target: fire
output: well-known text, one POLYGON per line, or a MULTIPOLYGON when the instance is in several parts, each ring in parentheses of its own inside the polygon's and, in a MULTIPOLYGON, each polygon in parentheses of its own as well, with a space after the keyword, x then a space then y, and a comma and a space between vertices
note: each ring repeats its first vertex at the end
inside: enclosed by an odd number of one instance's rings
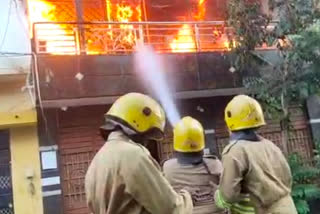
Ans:
POLYGON ((122 22, 129 22, 129 21, 131 18, 133 14, 133 12, 130 6, 117 4, 117 21, 122 22))
MULTIPOLYGON (((74 24, 60 24, 52 23, 35 25, 36 34, 32 36, 32 30, 30 31, 31 37, 35 37, 37 51, 46 53, 55 54, 80 54, 79 49, 83 48, 86 54, 102 54, 106 53, 111 54, 119 52, 126 53, 134 51, 138 39, 153 44, 161 49, 168 48, 174 53, 189 52, 194 52, 197 50, 213 50, 214 48, 230 50, 231 43, 235 47, 235 42, 230 43, 220 26, 212 28, 209 24, 202 23, 198 24, 181 24, 174 32, 171 28, 159 27, 163 34, 157 32, 158 25, 152 28, 147 25, 140 25, 132 24, 132 22, 140 22, 145 20, 146 12, 144 7, 142 12, 142 0, 119 1, 113 0, 105 0, 105 7, 101 10, 105 10, 105 15, 104 19, 109 22, 118 22, 118 24, 112 23, 108 23, 104 29, 95 25, 85 25, 81 28, 74 24), (172 38, 167 42, 167 38, 172 38)), ((61 8, 56 1, 50 0, 28 0, 29 17, 31 25, 36 22, 42 22, 73 21, 66 19, 61 19, 61 8)), ((206 10, 207 0, 193 0, 194 3, 191 15, 191 20, 188 19, 189 15, 186 14, 181 20, 195 21, 203 21, 206 16, 206 10)), ((84 11, 90 11, 83 7, 84 11)), ((89 21, 85 15, 86 22, 89 21)), ((70 0, 70 5, 74 5, 70 0)))
POLYGON ((139 22, 142 21, 142 17, 141 6, 139 5, 137 6, 135 7, 137 8, 135 8, 138 14, 137 18, 139 22))
POLYGON ((179 31, 176 37, 170 44, 171 50, 176 53, 179 52, 194 52, 196 49, 195 41, 194 39, 194 35, 190 26, 186 24, 185 23, 179 31))
POLYGON ((203 21, 205 17, 206 11, 205 4, 204 6, 205 0, 199 0, 197 7, 198 12, 194 15, 194 19, 197 21, 203 21))
MULTIPOLYGON (((41 41, 45 43, 45 47, 47 52, 53 54, 75 54, 76 50, 75 43, 75 39, 72 31, 67 29, 60 25, 52 24, 44 24, 40 26, 42 27, 37 29, 37 40, 41 41)), ((32 23, 39 22, 47 22, 56 21, 54 13, 57 7, 45 1, 39 0, 28 0, 29 17, 32 27, 32 23)), ((30 36, 33 37, 31 30, 30 36)))
MULTIPOLYGON (((194 36, 195 36, 191 27, 190 26, 185 24, 181 28, 178 32, 175 39, 170 43, 170 45, 172 52, 195 52, 196 48, 196 46, 194 36)), ((194 20, 199 21, 203 21, 205 17, 206 10, 205 5, 205 1, 207 0, 199 0, 197 6, 197 11, 193 16, 194 20)))
POLYGON ((108 21, 115 21, 121 23, 117 26, 109 25, 109 30, 108 34, 109 38, 115 41, 115 46, 117 50, 117 48, 124 49, 130 49, 134 47, 137 39, 136 37, 134 25, 128 24, 121 24, 122 23, 129 23, 133 21, 142 21, 141 4, 136 5, 119 3, 113 4, 110 0, 106 0, 106 5, 107 17, 108 21))

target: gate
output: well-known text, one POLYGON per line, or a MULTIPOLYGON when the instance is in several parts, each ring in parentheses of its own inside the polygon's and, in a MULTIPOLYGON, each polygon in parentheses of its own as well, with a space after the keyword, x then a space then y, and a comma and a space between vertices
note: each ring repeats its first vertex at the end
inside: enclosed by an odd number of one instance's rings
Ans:
POLYGON ((13 205, 12 187, 11 178, 11 170, 9 145, 8 132, 6 132, 0 131, 0 214, 14 214, 13 205))
POLYGON ((106 110, 105 107, 83 107, 79 108, 76 108, 71 111, 59 112, 59 128, 58 133, 60 170, 61 174, 63 201, 63 214, 88 214, 89 212, 87 208, 86 201, 84 183, 85 174, 90 163, 96 153, 103 144, 103 140, 99 134, 99 127, 103 122, 103 115, 106 110))
POLYGON ((87 214, 88 212, 86 204, 85 190, 84 185, 84 181, 85 175, 89 165, 95 154, 102 145, 103 141, 98 134, 96 129, 89 127, 78 127, 76 128, 67 128, 62 130, 60 134, 60 160, 62 183, 64 209, 64 213, 71 214, 87 214))

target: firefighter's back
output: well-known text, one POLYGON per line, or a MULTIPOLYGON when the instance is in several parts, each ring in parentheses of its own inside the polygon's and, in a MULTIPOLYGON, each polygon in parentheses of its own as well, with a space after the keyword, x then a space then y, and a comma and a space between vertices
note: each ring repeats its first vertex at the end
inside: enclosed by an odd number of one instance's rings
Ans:
POLYGON ((164 173, 166 177, 169 181, 175 190, 186 188, 192 191, 193 204, 194 204, 193 214, 207 214, 224 213, 219 209, 217 208, 214 202, 214 193, 218 186, 219 181, 222 170, 222 166, 220 161, 214 157, 209 158, 202 158, 205 163, 193 164, 181 164, 176 158, 168 160, 164 163, 163 168, 164 173))
POLYGON ((138 146, 137 144, 133 144, 126 140, 123 140, 122 136, 118 134, 114 134, 111 138, 113 139, 106 142, 106 143, 95 156, 88 170, 86 177, 86 191, 88 203, 92 210, 94 210, 96 214, 138 214, 147 213, 140 204, 138 204, 132 196, 126 192, 126 183, 124 180, 125 170, 129 170, 133 168, 136 161, 136 157, 139 157, 141 153, 145 152, 142 147, 138 146))
POLYGON ((289 211, 288 213, 296 213, 290 195, 292 182, 290 169, 285 157, 279 148, 275 144, 268 140, 261 138, 261 141, 238 141, 234 147, 243 147, 241 148, 231 148, 230 151, 234 150, 234 152, 244 152, 249 166, 248 171, 244 178, 244 187, 250 194, 255 204, 258 205, 258 210, 262 213, 267 213, 271 210, 277 210, 281 209, 283 200, 287 202, 286 206, 289 211))

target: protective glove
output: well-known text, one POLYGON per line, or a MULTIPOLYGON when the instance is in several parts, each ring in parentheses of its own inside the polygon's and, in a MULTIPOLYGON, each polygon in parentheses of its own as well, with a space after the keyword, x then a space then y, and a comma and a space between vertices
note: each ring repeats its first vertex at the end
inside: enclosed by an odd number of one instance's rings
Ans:
POLYGON ((231 214, 255 214, 255 209, 250 200, 249 196, 247 195, 242 195, 240 201, 236 203, 233 203, 230 208, 231 214))

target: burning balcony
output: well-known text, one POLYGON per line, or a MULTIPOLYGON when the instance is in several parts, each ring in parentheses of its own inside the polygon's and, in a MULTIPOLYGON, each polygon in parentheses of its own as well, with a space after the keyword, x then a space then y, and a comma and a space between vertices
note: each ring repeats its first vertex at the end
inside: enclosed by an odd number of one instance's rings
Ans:
POLYGON ((115 55, 132 53, 138 43, 152 45, 159 53, 176 53, 199 52, 224 51, 228 49, 229 45, 228 34, 224 26, 222 21, 209 21, 205 22, 132 22, 128 23, 108 22, 74 23, 61 22, 53 23, 44 22, 40 23, 35 23, 33 31, 35 48, 36 54, 85 54, 89 55, 102 54, 108 54, 115 55))
POLYGON ((32 38, 33 49, 37 57, 37 69, 39 73, 40 90, 43 100, 48 101, 48 106, 58 106, 54 101, 84 98, 90 98, 93 104, 102 97, 114 97, 130 91, 145 91, 142 87, 133 71, 133 66, 132 54, 138 44, 145 44, 153 46, 155 50, 163 56, 168 64, 173 64, 177 72, 167 72, 168 79, 172 81, 173 89, 178 93, 177 97, 195 97, 200 93, 204 96, 212 96, 212 90, 221 89, 218 93, 220 95, 231 94, 241 87, 241 76, 237 72, 233 73, 229 72, 230 64, 227 53, 232 40, 232 29, 225 26, 226 1, 212 0, 187 0, 182 4, 181 0, 129 0, 28 0, 29 19, 31 24, 30 34, 32 38), (84 78, 79 82, 77 75, 84 78))
POLYGON ((116 0, 90 0, 92 1, 62 0, 57 1, 49 0, 28 0, 29 19, 32 27, 30 34, 34 42, 34 49, 37 54, 72 55, 87 54, 87 55, 106 54, 128 54, 134 51, 137 44, 140 43, 151 45, 160 53, 176 53, 222 51, 227 50, 229 46, 230 32, 224 25, 224 17, 226 1, 208 0, 190 0, 184 3, 177 1, 153 1, 136 0, 132 1, 116 0))

